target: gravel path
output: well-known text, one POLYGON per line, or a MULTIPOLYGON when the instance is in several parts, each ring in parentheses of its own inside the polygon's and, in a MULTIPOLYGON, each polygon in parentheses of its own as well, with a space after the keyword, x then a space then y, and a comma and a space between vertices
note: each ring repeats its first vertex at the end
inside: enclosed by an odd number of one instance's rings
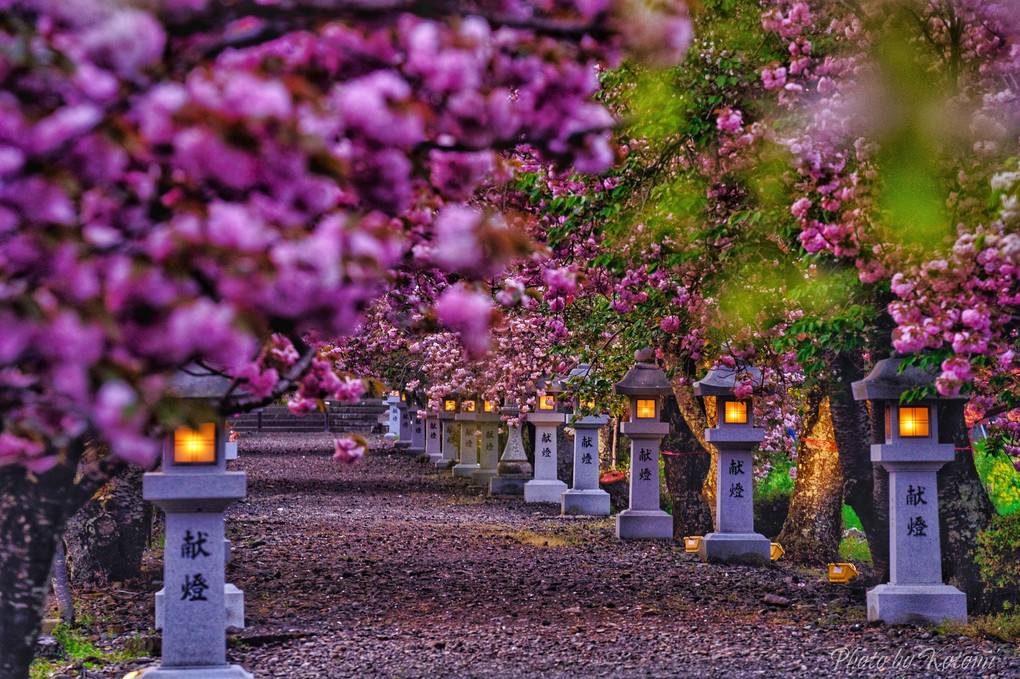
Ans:
MULTIPOLYGON (((868 625, 863 609, 863 589, 827 583, 819 573, 783 565, 766 569, 703 565, 672 541, 618 541, 612 520, 559 516, 553 505, 526 505, 522 499, 493 498, 410 455, 379 446, 356 467, 340 467, 328 457, 329 438, 309 436, 299 438, 278 436, 244 438, 237 467, 248 471, 249 497, 229 511, 228 530, 234 553, 227 579, 245 591, 247 628, 231 636, 229 656, 260 678, 387 677, 871 677, 1019 677, 1020 657, 1012 644, 920 629, 868 625)), ((114 678, 148 663, 137 661, 111 666, 97 676, 114 678)))

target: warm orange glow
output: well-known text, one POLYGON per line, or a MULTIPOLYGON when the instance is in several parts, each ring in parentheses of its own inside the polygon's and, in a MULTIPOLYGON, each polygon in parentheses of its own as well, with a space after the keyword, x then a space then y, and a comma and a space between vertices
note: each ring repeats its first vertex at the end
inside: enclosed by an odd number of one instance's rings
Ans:
POLYGON ((400 396, 402 402, 406 402, 406 394, 403 394, 403 392, 400 396))
POLYGON ((656 416, 656 403, 654 399, 637 399, 636 413, 636 417, 640 419, 654 419, 656 416))
POLYGON ((543 410, 550 411, 555 410, 556 405, 555 402, 555 397, 551 395, 544 395, 539 398, 539 410, 543 410))
POLYGON ((929 436, 929 419, 927 407, 899 407, 899 434, 901 438, 912 437, 925 437, 929 436))
POLYGON ((747 423, 747 403, 740 401, 725 401, 724 422, 730 424, 743 424, 747 423))
POLYGON ((216 464, 216 427, 214 423, 202 423, 198 431, 185 427, 180 427, 174 431, 174 463, 179 464, 216 464))
POLYGON ((467 412, 475 412, 475 401, 471 400, 466 400, 462 402, 462 411, 467 412))
POLYGON ((456 411, 456 401, 451 399, 444 401, 444 407, 445 411, 456 411))
POLYGON ((579 399, 580 406, 587 409, 594 410, 595 408, 595 400, 592 398, 585 399, 579 399))
POLYGON ((486 400, 484 403, 484 412, 493 412, 497 409, 493 402, 486 400))
POLYGON ((891 440, 891 408, 888 404, 885 408, 885 438, 887 441, 891 440))

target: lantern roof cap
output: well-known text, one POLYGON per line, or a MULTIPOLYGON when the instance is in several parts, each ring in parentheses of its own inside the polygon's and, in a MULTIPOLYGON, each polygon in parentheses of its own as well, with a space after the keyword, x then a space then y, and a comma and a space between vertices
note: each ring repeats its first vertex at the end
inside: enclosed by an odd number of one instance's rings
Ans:
MULTIPOLYGON (((214 400, 222 398, 227 394, 231 384, 231 380, 221 374, 213 372, 195 365, 191 365, 178 371, 169 379, 169 387, 182 398, 214 400)), ((236 395, 245 395, 243 391, 235 390, 236 395)))
POLYGON ((535 386, 536 390, 548 393, 560 393, 564 391, 564 379, 560 376, 554 376, 544 375, 536 381, 535 386))
POLYGON ((732 396, 736 386, 746 378, 750 378, 752 383, 760 384, 762 379, 761 371, 753 366, 731 367, 717 364, 713 366, 703 378, 693 384, 694 394, 698 396, 732 396))
POLYGON ((615 393, 630 396, 664 396, 672 394, 672 387, 663 370, 658 367, 654 360, 654 351, 650 349, 643 349, 635 352, 635 366, 628 371, 622 380, 614 385, 615 393))
MULTIPOLYGON (((934 386, 938 371, 936 367, 923 368, 917 365, 910 365, 899 371, 906 358, 894 353, 893 357, 878 361, 868 376, 861 380, 852 383, 852 389, 855 400, 899 400, 906 391, 913 389, 934 386)), ((968 396, 946 396, 938 394, 932 398, 943 400, 966 400, 968 396)))

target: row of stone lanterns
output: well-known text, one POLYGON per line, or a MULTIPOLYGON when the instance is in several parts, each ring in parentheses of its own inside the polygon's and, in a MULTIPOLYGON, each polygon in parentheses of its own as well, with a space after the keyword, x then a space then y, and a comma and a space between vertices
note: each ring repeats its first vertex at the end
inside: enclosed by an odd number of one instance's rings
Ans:
MULTIPOLYGON (((225 660, 225 627, 243 625, 243 593, 225 580, 225 564, 230 557, 223 516, 227 506, 246 495, 245 473, 225 471, 226 426, 221 416, 192 428, 179 427, 164 444, 162 470, 144 476, 144 497, 166 512, 164 588, 157 596, 157 621, 163 632, 162 666, 144 672, 154 679, 248 679, 252 675, 225 660)), ((872 460, 889 471, 891 581, 867 592, 868 618, 892 624, 966 620, 966 595, 942 582, 936 471, 955 456, 953 443, 938 443, 937 400, 929 399, 906 405, 899 402, 906 391, 931 384, 931 374, 916 367, 902 369, 903 358, 881 360, 867 378, 853 384, 854 398, 870 401, 885 423, 872 446, 872 460)), ((517 417, 517 410, 478 399, 444 399, 440 413, 423 421, 409 417, 413 402, 398 394, 391 394, 390 437, 413 450, 427 451, 438 467, 454 462, 453 427, 459 425, 461 448, 454 474, 488 486, 491 494, 523 494, 527 502, 560 502, 562 514, 609 515, 609 496, 598 487, 599 431, 608 419, 598 414, 574 417, 574 481, 571 489, 556 478, 557 426, 566 420, 556 396, 565 390, 562 381, 546 380, 529 420, 537 427, 534 476, 525 454, 519 425, 510 424, 504 456, 499 457, 496 431, 502 414, 517 417), (481 427, 481 457, 474 427, 481 427)), ((717 448, 716 530, 700 540, 699 553, 702 560, 763 565, 770 561, 771 542, 753 531, 752 451, 763 439, 763 430, 755 425, 752 402, 734 397, 738 377, 761 378, 753 369, 748 376, 718 365, 693 387, 696 395, 715 399, 716 424, 706 430, 706 439, 717 448)), ((670 427, 663 419, 662 399, 673 390, 648 349, 635 354, 636 364, 614 388, 629 399, 631 417, 620 429, 631 440, 630 507, 617 516, 616 534, 620 538, 672 538, 672 517, 659 509, 659 446, 670 427)), ((181 397, 209 401, 219 399, 229 386, 221 376, 182 373, 173 385, 181 397)), ((567 378, 576 380, 588 372, 582 365, 567 378)), ((591 408, 574 396, 575 412, 591 408)))

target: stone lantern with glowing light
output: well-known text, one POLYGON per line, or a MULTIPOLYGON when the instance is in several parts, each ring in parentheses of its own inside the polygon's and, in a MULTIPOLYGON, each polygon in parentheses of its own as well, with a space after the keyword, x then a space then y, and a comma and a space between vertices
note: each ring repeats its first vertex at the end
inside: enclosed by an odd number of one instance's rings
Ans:
POLYGON ((610 512, 610 495, 599 487, 599 465, 600 461, 599 448, 599 430, 608 423, 608 418, 602 414, 580 416, 581 409, 590 410, 595 408, 594 402, 582 400, 577 392, 577 383, 586 378, 589 371, 588 364, 581 364, 568 375, 568 381, 575 390, 574 401, 575 413, 571 420, 571 424, 575 431, 573 468, 573 486, 563 493, 561 500, 561 512, 565 515, 599 515, 608 516, 610 512))
POLYGON ((410 432, 410 444, 407 452, 418 453, 422 453, 426 452, 426 439, 425 420, 418 417, 418 413, 421 408, 421 401, 417 394, 410 394, 408 397, 408 413, 410 432))
POLYGON ((394 443, 395 447, 409 448, 412 444, 412 432, 411 409, 407 394, 404 392, 399 392, 399 401, 395 404, 399 414, 398 438, 394 443))
POLYGON ((455 443, 457 425, 455 420, 459 410, 459 402, 457 396, 451 394, 444 397, 441 401, 441 408, 438 414, 438 422, 441 430, 440 435, 441 442, 440 447, 441 457, 435 462, 435 466, 445 468, 458 459, 458 450, 455 443))
POLYGON ((474 397, 464 397, 459 404, 459 410, 455 418, 460 426, 460 436, 459 463, 453 467, 454 476, 463 477, 470 479, 474 471, 479 470, 477 437, 475 433, 478 405, 478 400, 474 397))
MULTIPOLYGON (((231 616, 237 617, 236 604, 240 602, 243 625, 243 599, 238 602, 225 581, 225 564, 228 558, 228 546, 224 529, 224 513, 228 506, 246 496, 246 476, 244 472, 226 471, 224 447, 226 436, 224 418, 215 414, 211 405, 195 429, 181 426, 163 444, 162 471, 146 473, 143 478, 143 497, 160 507, 165 513, 164 587, 160 614, 162 630, 162 666, 145 671, 145 677, 153 679, 251 679, 251 675, 238 665, 228 664, 226 660, 226 630, 231 616)), ((179 373, 172 383, 174 389, 183 399, 216 402, 227 392, 229 381, 217 374, 179 373)))
POLYGON ((528 419, 535 427, 535 454, 534 477, 524 485, 524 495, 526 503, 545 502, 561 503, 563 494, 567 489, 567 485, 557 477, 557 452, 558 448, 557 433, 558 426, 564 423, 566 416, 561 409, 558 396, 563 390, 562 381, 554 379, 544 378, 537 385, 538 390, 534 410, 528 414, 528 419))
POLYGON ((627 396, 630 402, 630 421, 621 424, 621 432, 631 440, 629 508, 617 515, 616 537, 623 539, 654 538, 673 539, 673 517, 660 509, 660 485, 659 462, 661 440, 669 431, 669 422, 661 422, 662 398, 672 393, 672 387, 665 374, 655 363, 654 350, 648 348, 635 353, 636 364, 615 387, 616 393, 627 396))
POLYGON ((438 413, 431 410, 426 410, 426 416, 422 423, 424 430, 425 443, 424 444, 425 453, 429 456, 430 462, 438 466, 442 458, 441 431, 442 428, 438 413))
POLYGON ((736 399, 735 390, 739 379, 748 376, 753 381, 760 381, 760 372, 754 368, 747 368, 743 370, 717 365, 701 380, 694 384, 694 395, 715 398, 716 425, 705 430, 706 438, 717 450, 716 530, 700 539, 699 554, 703 561, 766 566, 771 561, 771 543, 769 539, 754 532, 753 503, 753 451, 764 438, 764 430, 754 426, 753 404, 750 399, 736 399))
POLYGON ((495 401, 484 399, 479 401, 481 406, 476 415, 476 420, 479 424, 480 438, 478 443, 479 451, 479 467, 471 473, 471 484, 488 488, 491 479, 497 475, 500 454, 498 429, 501 419, 500 405, 495 401))
POLYGON ((898 356, 879 361, 868 376, 852 385, 855 400, 868 400, 885 421, 871 445, 871 461, 887 470, 889 491, 890 582, 876 586, 867 592, 867 611, 869 620, 881 620, 889 624, 938 624, 946 620, 967 621, 966 594, 942 581, 937 473, 944 464, 954 460, 954 443, 939 443, 938 403, 954 397, 927 398, 905 404, 900 399, 907 390, 933 386, 934 375, 917 366, 909 366, 900 372, 904 359, 898 356))

